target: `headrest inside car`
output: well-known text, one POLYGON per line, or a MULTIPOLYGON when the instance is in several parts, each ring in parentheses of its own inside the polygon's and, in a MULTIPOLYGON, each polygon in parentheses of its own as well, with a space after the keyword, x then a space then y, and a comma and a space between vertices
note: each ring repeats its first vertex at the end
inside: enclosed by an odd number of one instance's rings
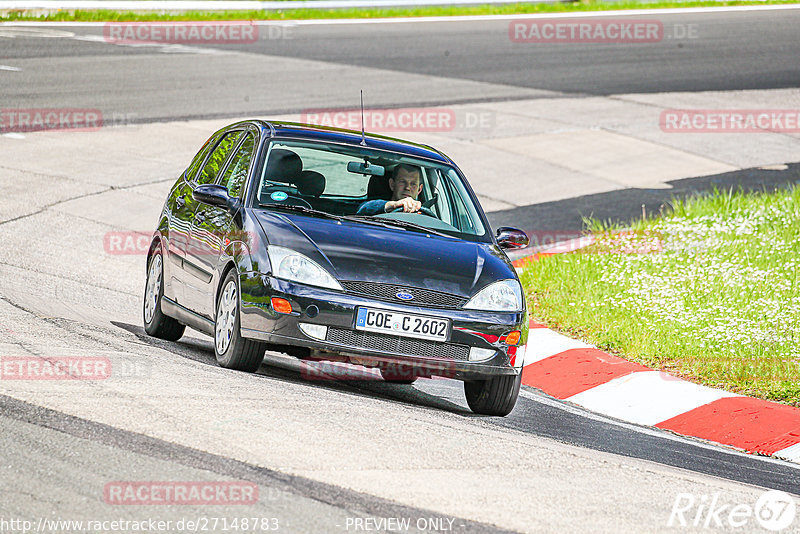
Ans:
POLYGON ((368 198, 375 198, 388 200, 392 198, 392 193, 388 183, 388 177, 373 175, 368 182, 367 195, 368 198))
POLYGON ((302 171, 296 183, 300 195, 317 197, 321 195, 325 188, 326 180, 322 174, 314 171, 302 171))
POLYGON ((264 177, 268 181, 283 183, 295 183, 297 180, 302 170, 302 160, 297 154, 289 150, 281 149, 274 149, 270 152, 264 177))

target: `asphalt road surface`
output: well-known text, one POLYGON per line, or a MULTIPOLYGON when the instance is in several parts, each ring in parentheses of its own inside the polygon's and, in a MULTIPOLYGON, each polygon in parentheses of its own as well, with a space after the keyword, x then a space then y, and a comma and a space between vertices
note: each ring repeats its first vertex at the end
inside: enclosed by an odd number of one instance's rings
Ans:
MULTIPOLYGON (((176 344, 157 341, 142 333, 139 307, 144 279, 143 258, 107 255, 98 244, 109 229, 149 228, 182 161, 171 153, 171 139, 151 135, 134 143, 117 130, 90 134, 35 133, 24 139, 0 136, 0 166, 5 194, 0 201, 0 325, 2 354, 46 357, 52 355, 104 356, 130 372, 113 380, 75 383, 0 383, 0 470, 2 477, 0 520, 79 520, 170 520, 169 531, 203 530, 177 527, 179 521, 250 516, 268 520, 256 530, 307 532, 403 531, 379 519, 407 519, 415 529, 434 532, 545 531, 684 531, 671 517, 680 494, 752 506, 766 488, 800 494, 800 468, 601 417, 526 389, 512 415, 502 419, 473 416, 466 407, 459 382, 421 379, 414 387, 343 379, 309 380, 291 359, 272 353, 256 375, 230 372, 216 367, 210 340, 191 334, 176 344), (259 502, 244 505, 118 506, 103 496, 109 482, 148 481, 248 481, 259 486, 259 502)), ((508 40, 508 21, 269 26, 257 43, 219 46, 130 46, 105 43, 101 27, 0 27, 0 108, 101 108, 105 116, 141 124, 296 112, 315 107, 350 107, 362 87, 371 106, 416 106, 647 93, 786 89, 800 84, 800 10, 657 15, 669 37, 658 43, 627 45, 533 45, 508 40)), ((87 526, 51 526, 50 531, 83 531, 87 526)), ((709 520, 711 530, 738 530, 709 520)), ((520 207, 514 217, 538 207, 520 207)))
POLYGON ((0 76, 3 104, 24 107, 92 104, 110 114, 131 114, 138 120, 166 120, 300 111, 317 106, 358 106, 358 88, 365 91, 367 105, 431 105, 568 94, 576 96, 666 92, 792 88, 800 87, 800 37, 800 9, 617 17, 621 20, 655 20, 665 28, 661 41, 630 44, 564 43, 554 44, 513 42, 509 37, 510 20, 453 22, 260 26, 259 39, 253 43, 232 42, 188 47, 247 53, 220 58, 200 57, 178 47, 111 46, 103 40, 103 27, 3 28, 4 35, 0 59, 10 66, 24 67, 22 72, 0 76), (362 72, 337 70, 336 65, 363 67, 362 72), (73 33, 73 38, 58 38, 58 31, 73 33), (49 33, 53 37, 30 36, 32 32, 49 33), (279 62, 276 57, 309 62, 279 62))

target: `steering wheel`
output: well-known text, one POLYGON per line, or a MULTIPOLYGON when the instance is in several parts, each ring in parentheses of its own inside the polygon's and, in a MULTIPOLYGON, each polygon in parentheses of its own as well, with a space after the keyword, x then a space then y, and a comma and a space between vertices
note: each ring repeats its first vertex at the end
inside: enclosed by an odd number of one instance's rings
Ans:
POLYGON ((432 197, 421 205, 420 212, 421 213, 428 216, 433 217, 438 219, 438 217, 431 208, 438 200, 438 195, 435 193, 432 197))
POLYGON ((438 216, 429 208, 424 206, 420 208, 419 213, 438 219, 438 216))
POLYGON ((426 208, 430 211, 433 211, 429 209, 438 201, 438 194, 434 194, 431 198, 422 204, 422 208, 426 208))
MULTIPOLYGON (((419 210, 419 213, 428 216, 438 219, 438 217, 430 208, 435 204, 438 199, 438 195, 434 195, 433 197, 422 204, 419 210)), ((392 212, 397 212, 402 211, 402 208, 397 208, 392 212)))

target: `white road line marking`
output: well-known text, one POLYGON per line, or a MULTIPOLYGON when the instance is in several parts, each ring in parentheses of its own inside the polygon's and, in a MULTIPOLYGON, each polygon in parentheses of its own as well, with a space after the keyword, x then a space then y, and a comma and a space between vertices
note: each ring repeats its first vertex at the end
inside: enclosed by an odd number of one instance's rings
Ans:
POLYGON ((26 28, 17 26, 16 28, 9 25, 0 24, 0 37, 7 38, 15 38, 19 37, 24 38, 68 38, 74 36, 73 32, 51 29, 37 29, 30 27, 26 28))
POLYGON ((696 408, 723 398, 741 396, 736 394, 696 384, 676 378, 659 371, 642 371, 619 377, 565 399, 593 411, 634 423, 646 425, 654 425, 696 408))
POLYGON ((698 438, 693 439, 675 434, 664 430, 646 427, 624 422, 585 410, 542 395, 538 395, 525 390, 520 390, 520 396, 547 406, 553 407, 584 418, 624 428, 636 432, 647 435, 694 446, 705 449, 741 457, 745 457, 789 467, 800 470, 800 464, 789 463, 785 461, 774 458, 749 454, 722 446, 702 441, 698 438))
POLYGON ((25 139, 25 137, 23 134, 12 132, 2 134, 4 138, 5 137, 13 139, 25 139))
POLYGON ((530 328, 527 343, 528 349, 525 356, 524 366, 530 364, 571 349, 590 348, 594 348, 593 346, 581 341, 575 340, 546 328, 530 328))
POLYGON ((800 463, 800 443, 788 447, 775 452, 774 455, 792 462, 796 462, 800 463))
POLYGON ((18 72, 22 70, 22 69, 16 67, 4 65, 0 65, 0 71, 7 71, 18 72))
POLYGON ((103 36, 97 35, 77 35, 72 39, 81 41, 96 42, 118 46, 137 48, 151 48, 161 53, 175 54, 176 53, 213 55, 216 54, 224 54, 229 52, 216 48, 189 46, 180 44, 153 42, 132 42, 132 43, 112 41, 103 36))

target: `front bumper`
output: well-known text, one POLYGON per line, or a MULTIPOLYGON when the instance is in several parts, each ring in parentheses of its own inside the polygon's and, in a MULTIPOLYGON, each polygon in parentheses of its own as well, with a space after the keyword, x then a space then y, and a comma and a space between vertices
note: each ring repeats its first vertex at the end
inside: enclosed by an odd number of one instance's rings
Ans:
POLYGON ((259 273, 240 274, 241 302, 241 330, 243 337, 256 339, 272 344, 305 347, 312 350, 330 352, 377 365, 401 364, 412 368, 422 376, 443 376, 464 380, 480 379, 500 375, 517 375, 521 370, 528 331, 527 312, 501 313, 414 306, 290 282, 259 273), (354 330, 356 310, 360 305, 389 311, 445 318, 451 321, 452 327, 446 342, 441 342, 354 330), (299 328, 300 323, 327 326, 325 339, 315 339, 299 328), (277 313, 269 302, 273 296, 288 300, 292 306, 292 314, 277 313), (492 355, 480 361, 470 361, 469 356, 471 347, 490 350, 492 355), (504 343, 505 336, 514 329, 522 332, 518 346, 509 346, 504 343))

